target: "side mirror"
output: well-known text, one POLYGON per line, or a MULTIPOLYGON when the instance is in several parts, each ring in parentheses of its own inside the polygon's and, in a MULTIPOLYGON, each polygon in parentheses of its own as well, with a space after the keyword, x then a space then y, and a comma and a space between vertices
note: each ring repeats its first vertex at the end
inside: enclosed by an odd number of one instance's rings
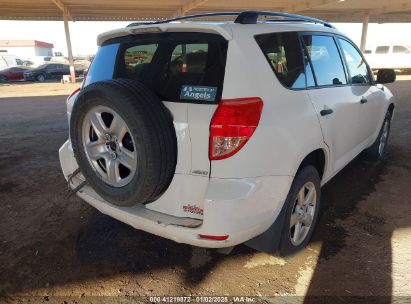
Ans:
POLYGON ((395 82, 396 78, 396 74, 394 70, 392 69, 379 69, 377 75, 377 83, 382 84, 391 83, 395 82))

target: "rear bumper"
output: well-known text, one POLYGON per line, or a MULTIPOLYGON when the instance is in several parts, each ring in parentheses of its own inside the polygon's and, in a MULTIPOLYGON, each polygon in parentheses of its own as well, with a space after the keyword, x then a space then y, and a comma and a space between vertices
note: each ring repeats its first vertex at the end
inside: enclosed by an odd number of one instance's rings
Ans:
MULTIPOLYGON (((76 194, 101 212, 130 225, 135 228, 181 243, 191 244, 195 246, 211 248, 223 248, 233 246, 247 241, 267 230, 276 219, 282 207, 293 179, 289 176, 268 176, 262 177, 239 179, 232 179, 210 178, 204 196, 204 212, 203 219, 193 219, 185 217, 177 217, 151 210, 142 205, 130 207, 121 207, 110 204, 100 197, 91 187, 86 186, 76 194), (228 235, 227 239, 222 241, 199 238, 200 234, 219 236, 228 235)), ((78 167, 68 141, 59 150, 61 166, 66 179, 78 167)), ((176 175, 174 178, 183 180, 187 178, 194 178, 190 175, 176 175)), ((177 188, 179 183, 174 183, 177 188)))

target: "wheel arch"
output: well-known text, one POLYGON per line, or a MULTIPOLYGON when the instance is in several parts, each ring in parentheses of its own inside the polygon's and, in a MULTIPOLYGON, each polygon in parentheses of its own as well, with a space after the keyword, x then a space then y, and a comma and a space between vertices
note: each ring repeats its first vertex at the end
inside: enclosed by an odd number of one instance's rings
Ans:
POLYGON ((395 108, 395 104, 392 102, 391 102, 388 107, 387 111, 391 113, 392 116, 393 113, 395 108))
POLYGON ((306 155, 302 161, 301 161, 295 174, 295 175, 305 167, 310 165, 314 166, 317 170, 319 174, 320 180, 322 180, 322 179, 327 168, 326 168, 328 161, 328 155, 324 148, 320 148, 313 151, 306 155))
POLYGON ((43 76, 45 81, 47 78, 47 77, 46 73, 42 72, 39 72, 35 77, 36 80, 38 80, 38 77, 43 76))

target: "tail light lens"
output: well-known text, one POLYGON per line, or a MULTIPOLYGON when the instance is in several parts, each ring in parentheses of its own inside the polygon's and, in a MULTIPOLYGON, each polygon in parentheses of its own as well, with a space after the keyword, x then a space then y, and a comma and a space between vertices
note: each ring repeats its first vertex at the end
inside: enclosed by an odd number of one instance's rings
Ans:
POLYGON ((222 100, 215 112, 211 121, 210 128, 209 156, 210 160, 218 160, 227 158, 235 154, 243 147, 253 134, 258 125, 263 107, 263 101, 258 97, 249 97, 251 98, 228 99, 222 100))

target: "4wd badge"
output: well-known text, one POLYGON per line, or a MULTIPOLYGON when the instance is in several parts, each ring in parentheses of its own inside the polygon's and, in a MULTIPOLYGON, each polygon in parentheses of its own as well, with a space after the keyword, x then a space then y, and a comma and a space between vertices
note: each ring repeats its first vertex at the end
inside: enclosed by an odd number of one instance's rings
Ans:
POLYGON ((215 101, 217 90, 217 88, 215 87, 201 86, 183 85, 180 94, 180 99, 185 100, 198 100, 211 101, 215 101))

